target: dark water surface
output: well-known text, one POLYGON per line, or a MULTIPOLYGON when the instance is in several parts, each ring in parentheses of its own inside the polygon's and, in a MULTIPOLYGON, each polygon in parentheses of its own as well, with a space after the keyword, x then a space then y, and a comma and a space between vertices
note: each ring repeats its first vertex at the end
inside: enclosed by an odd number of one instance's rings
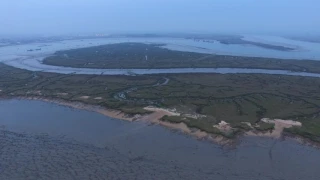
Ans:
POLYGON ((249 137, 243 138, 241 143, 235 148, 224 148, 207 141, 198 141, 191 137, 161 127, 139 122, 133 123, 110 118, 96 113, 74 109, 45 102, 24 100, 5 100, 0 102, 0 179, 144 179, 184 179, 249 180, 253 179, 266 180, 274 179, 279 180, 283 179, 294 180, 303 179, 307 180, 320 179, 320 150, 310 147, 301 145, 291 140, 283 141, 265 138, 249 137))

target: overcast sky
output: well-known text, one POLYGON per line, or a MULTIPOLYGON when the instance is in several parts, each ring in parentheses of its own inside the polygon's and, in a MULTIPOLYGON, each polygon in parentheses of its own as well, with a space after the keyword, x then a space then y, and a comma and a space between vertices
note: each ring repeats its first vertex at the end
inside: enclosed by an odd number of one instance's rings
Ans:
POLYGON ((111 33, 136 32, 140 33, 145 32, 175 32, 232 33, 320 33, 320 0, 0 0, 0 34, 53 34, 102 32, 111 33))

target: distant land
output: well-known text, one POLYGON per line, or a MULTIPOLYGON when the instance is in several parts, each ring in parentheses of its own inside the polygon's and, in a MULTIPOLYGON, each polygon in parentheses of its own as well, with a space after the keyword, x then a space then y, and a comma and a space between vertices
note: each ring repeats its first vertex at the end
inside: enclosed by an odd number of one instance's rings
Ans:
POLYGON ((113 69, 122 68, 153 69, 176 68, 239 68, 264 69, 285 70, 305 72, 320 73, 320 61, 304 60, 285 60, 273 58, 253 57, 222 55, 208 54, 189 52, 175 51, 162 48, 163 44, 124 43, 119 43, 117 44, 113 44, 84 48, 59 51, 55 53, 51 56, 43 60, 43 64, 79 68, 86 68, 113 69))
POLYGON ((205 34, 170 34, 166 35, 156 34, 126 34, 124 35, 116 35, 112 37, 138 37, 143 38, 162 37, 181 38, 192 39, 197 41, 201 41, 214 43, 214 41, 217 41, 223 44, 243 44, 255 46, 268 49, 283 51, 292 51, 296 49, 290 47, 280 46, 263 43, 255 42, 245 40, 241 39, 244 37, 241 35, 227 35, 209 34, 203 35, 205 34))
MULTIPOLYGON (((180 33, 182 34, 177 33, 159 34, 147 33, 145 34, 102 34, 82 35, 78 35, 44 36, 23 36, 3 37, 5 36, 0 37, 0 47, 5 46, 14 45, 43 42, 52 42, 56 41, 81 39, 104 38, 117 38, 121 37, 136 38, 163 38, 167 37, 172 38, 181 38, 192 39, 196 41, 201 41, 214 43, 215 40, 223 44, 239 44, 250 45, 268 49, 276 50, 281 51, 291 51, 295 50, 294 48, 263 43, 243 40, 243 36, 239 35, 234 35, 212 34, 205 34, 207 35, 199 34, 190 34, 180 33)), ((316 39, 308 37, 295 37, 291 39, 311 41, 309 42, 320 42, 320 37, 316 39)))
POLYGON ((298 40, 303 41, 311 42, 316 43, 320 43, 320 35, 312 35, 310 36, 289 36, 290 39, 298 40))

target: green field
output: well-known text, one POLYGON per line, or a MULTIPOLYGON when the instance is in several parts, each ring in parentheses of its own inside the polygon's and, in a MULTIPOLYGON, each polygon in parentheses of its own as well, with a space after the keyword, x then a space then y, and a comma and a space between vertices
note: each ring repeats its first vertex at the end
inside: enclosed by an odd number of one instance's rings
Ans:
POLYGON ((286 130, 286 132, 303 136, 316 141, 320 141, 320 119, 319 115, 320 105, 320 78, 254 74, 176 74, 128 76, 82 75, 69 74, 69 75, 51 73, 35 72, 18 69, 0 64, 0 96, 4 98, 25 97, 39 97, 81 102, 120 110, 132 115, 146 113, 143 107, 150 105, 168 108, 175 108, 183 114, 202 115, 199 119, 180 117, 164 117, 163 120, 173 122, 185 122, 189 127, 201 129, 211 133, 221 134, 229 138, 251 128, 240 122, 256 123, 262 125, 256 130, 268 130, 273 128, 262 123, 260 118, 276 118, 297 120, 303 122, 303 127, 286 130), (231 124, 235 130, 229 134, 224 134, 212 126, 223 120, 231 124))
POLYGON ((160 44, 123 43, 112 44, 93 47, 76 49, 56 52, 53 56, 49 57, 44 60, 44 64, 59 66, 87 68, 135 68, 142 68, 146 69, 159 68, 247 68, 270 69, 309 72, 320 73, 320 61, 304 60, 286 60, 270 58, 249 57, 229 56, 225 55, 203 54, 198 53, 174 51, 162 48, 160 44))

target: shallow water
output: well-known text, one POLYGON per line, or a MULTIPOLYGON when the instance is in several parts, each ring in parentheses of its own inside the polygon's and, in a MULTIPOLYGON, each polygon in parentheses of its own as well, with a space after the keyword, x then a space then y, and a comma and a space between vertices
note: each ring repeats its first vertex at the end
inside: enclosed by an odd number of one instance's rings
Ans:
POLYGON ((272 50, 249 45, 227 45, 217 42, 211 43, 194 41, 189 39, 169 38, 114 38, 96 39, 74 40, 70 40, 48 43, 39 43, 2 47, 0 49, 0 62, 3 62, 8 65, 19 68, 33 71, 52 72, 64 74, 68 74, 72 73, 79 74, 94 74, 117 75, 122 74, 126 75, 131 74, 150 74, 173 73, 254 73, 288 75, 319 77, 319 74, 300 72, 292 72, 277 70, 248 69, 234 68, 185 68, 163 69, 97 69, 79 68, 61 67, 42 64, 43 58, 55 52, 55 51, 76 48, 123 42, 161 43, 167 44, 164 47, 169 49, 194 52, 207 53, 212 53, 232 55, 270 57, 282 58, 305 59, 309 59, 320 60, 320 43, 312 43, 290 40, 284 38, 274 37, 270 37, 268 42, 264 36, 245 36, 244 38, 252 41, 273 44, 298 47, 296 48, 299 50, 291 52, 272 50), (41 48, 41 51, 28 51, 26 50, 40 48, 41 48))
POLYGON ((240 144, 235 148, 224 148, 207 141, 199 141, 184 134, 161 127, 140 122, 130 122, 109 118, 99 114, 38 101, 20 100, 5 100, 0 102, 0 179, 51 179, 101 179, 197 179, 238 180, 257 179, 261 180, 278 179, 288 179, 292 180, 301 179, 320 179, 320 173, 317 169, 320 165, 320 151, 314 148, 301 145, 291 140, 283 141, 265 138, 250 137, 242 138, 240 144), (25 133, 23 135, 9 133, 11 132, 25 133))
POLYGON ((295 47, 296 51, 282 51, 264 48, 251 45, 241 44, 223 44, 218 41, 209 42, 195 41, 191 39, 177 38, 101 38, 77 40, 69 40, 47 43, 36 43, 13 46, 0 47, 0 60, 7 59, 1 57, 16 55, 28 55, 51 54, 59 50, 71 49, 85 47, 116 43, 129 42, 152 43, 156 43, 165 44, 165 48, 175 50, 204 53, 212 53, 224 55, 249 56, 258 57, 284 58, 285 59, 311 59, 320 60, 320 43, 314 43, 294 40, 273 36, 259 36, 245 35, 243 39, 255 42, 260 42, 268 44, 285 46, 286 47, 295 47), (41 47, 41 51, 26 51, 30 49, 36 49, 41 47))

